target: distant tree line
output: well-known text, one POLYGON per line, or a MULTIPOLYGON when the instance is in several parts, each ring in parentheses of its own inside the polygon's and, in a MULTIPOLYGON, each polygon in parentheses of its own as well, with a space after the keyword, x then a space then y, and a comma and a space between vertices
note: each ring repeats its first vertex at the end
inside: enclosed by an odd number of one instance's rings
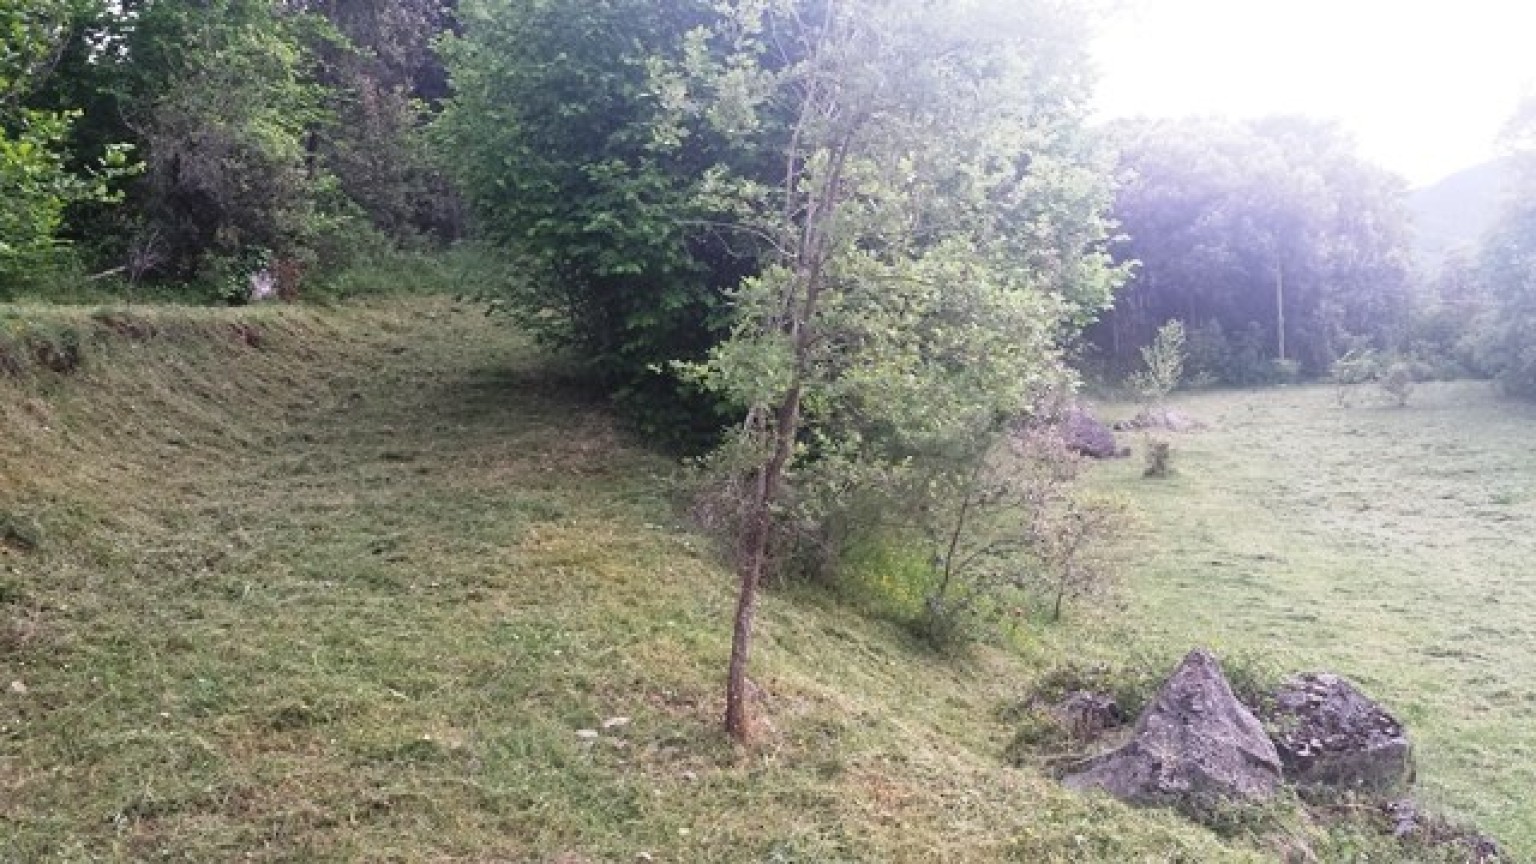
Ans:
POLYGON ((1134 263, 1134 275, 1112 309, 1091 331, 1089 363, 1116 380, 1131 371, 1160 326, 1170 320, 1182 321, 1187 333, 1190 378, 1210 384, 1258 385, 1327 374, 1335 361, 1353 349, 1386 349, 1400 339, 1411 317, 1410 230, 1402 180, 1358 157, 1350 139, 1335 126, 1296 117, 1275 117, 1259 120, 1196 119, 1121 121, 1110 130, 1120 154, 1116 214, 1123 237, 1114 249, 1118 258, 1134 263))
POLYGON ((1119 121, 1107 129, 1118 155, 1114 212, 1120 234, 1112 252, 1133 271, 1111 309, 1088 332, 1079 357, 1082 366, 1109 381, 1124 381, 1141 363, 1141 351, 1165 322, 1178 321, 1186 331, 1186 381, 1198 385, 1255 386, 1330 376, 1351 383, 1379 381, 1401 389, 1423 379, 1491 378, 1512 396, 1536 397, 1536 151, 1536 100, 1522 107, 1507 129, 1508 194, 1499 220, 1477 247, 1456 251, 1434 271, 1412 260, 1412 230, 1402 180, 1358 157, 1350 139, 1336 126, 1293 116, 1246 120, 1203 118, 1119 121))

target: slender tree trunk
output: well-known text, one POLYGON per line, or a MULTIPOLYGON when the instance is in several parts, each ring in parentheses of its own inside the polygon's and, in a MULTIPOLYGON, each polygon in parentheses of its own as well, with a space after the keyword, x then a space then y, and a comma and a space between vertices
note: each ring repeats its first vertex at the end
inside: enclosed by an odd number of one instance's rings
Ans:
MULTIPOLYGON (((798 437, 804 377, 809 358, 811 322, 815 314, 819 298, 823 261, 818 244, 812 243, 811 248, 817 249, 797 274, 796 283, 805 287, 803 305, 794 298, 800 291, 791 291, 789 328, 795 349, 794 373, 791 385, 774 413, 772 433, 773 447, 771 454, 758 471, 754 500, 743 538, 740 562, 740 588, 733 632, 732 652, 728 670, 725 728, 729 735, 739 743, 747 743, 752 735, 747 676, 758 594, 767 560, 775 504, 798 437)), ((814 241, 817 235, 813 230, 805 236, 814 241)))
POLYGON ((1062 616, 1065 597, 1077 580, 1073 561, 1076 556, 1075 551, 1071 551, 1062 566, 1062 573, 1054 601, 1052 616, 1052 622, 1059 622, 1062 616))
POLYGON ((732 738, 743 744, 751 738, 752 731, 746 673, 750 657, 756 606, 772 528, 772 508, 794 445, 799 418, 800 389, 797 385, 790 390, 776 413, 775 439, 773 455, 759 470, 754 505, 746 527, 740 566, 740 588, 734 624, 732 650, 728 671, 725 727, 732 738))
POLYGON ((1278 359, 1282 361, 1287 359, 1284 279, 1283 264, 1277 260, 1275 270, 1276 310, 1277 318, 1277 337, 1278 359))
POLYGON ((967 483, 963 499, 948 545, 944 560, 944 568, 941 583, 935 595, 941 602, 947 598, 950 585, 955 574, 956 558, 960 542, 967 525, 974 500, 978 493, 978 485, 985 466, 988 452, 984 447, 972 467, 967 483))

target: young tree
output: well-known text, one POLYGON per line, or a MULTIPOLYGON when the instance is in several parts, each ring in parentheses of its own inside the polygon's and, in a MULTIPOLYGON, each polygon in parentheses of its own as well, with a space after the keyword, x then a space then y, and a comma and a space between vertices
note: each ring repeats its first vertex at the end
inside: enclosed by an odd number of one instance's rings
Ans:
POLYGON ((1084 492, 1077 479, 1086 458, 1072 451, 1056 425, 1037 425, 1015 430, 1006 447, 993 449, 976 462, 969 474, 954 476, 959 486, 937 523, 936 580, 925 597, 923 631, 937 645, 960 643, 977 635, 979 627, 994 624, 1027 605, 1037 605, 1053 621, 1061 619, 1066 603, 1105 588, 1114 569, 1102 553, 1121 531, 1127 510, 1119 499, 1084 492))
POLYGON ((700 189, 740 234, 757 240, 766 266, 734 290, 732 332, 693 373, 746 411, 732 446, 752 478, 741 535, 740 585, 727 687, 726 729, 740 741, 751 736, 746 680, 758 594, 787 486, 814 502, 816 479, 834 477, 844 495, 870 484, 904 483, 909 490, 952 487, 1039 390, 1060 379, 1058 337, 1105 305, 1120 274, 1099 250, 1106 236, 1104 190, 1081 131, 1083 23, 1055 3, 974 4, 956 9, 900 0, 842 0, 814 3, 740 1, 721 4, 724 15, 714 28, 691 32, 682 65, 655 68, 656 87, 683 129, 689 116, 702 116, 746 142, 776 141, 781 172, 773 185, 719 171, 700 189))
POLYGON ((1183 323, 1177 320, 1169 320, 1159 328, 1151 344, 1141 348, 1142 368, 1133 376, 1132 383, 1148 410, 1155 408, 1177 388, 1184 374, 1186 337, 1183 323))

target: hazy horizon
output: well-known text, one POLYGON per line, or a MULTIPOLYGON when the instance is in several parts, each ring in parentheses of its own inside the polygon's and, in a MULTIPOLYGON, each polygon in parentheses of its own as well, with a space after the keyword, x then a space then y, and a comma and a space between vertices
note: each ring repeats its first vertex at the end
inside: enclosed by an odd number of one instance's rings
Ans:
POLYGON ((1500 132, 1536 78, 1536 53, 1528 49, 1529 34, 1536 31, 1536 4, 1513 4, 1499 0, 1423 0, 1411 3, 1369 0, 1127 0, 1095 40, 1095 57, 1101 76, 1095 107, 1100 117, 1209 115, 1256 116, 1283 112, 1338 119, 1355 135, 1365 156, 1402 175, 1414 186, 1424 186, 1495 157, 1500 132))

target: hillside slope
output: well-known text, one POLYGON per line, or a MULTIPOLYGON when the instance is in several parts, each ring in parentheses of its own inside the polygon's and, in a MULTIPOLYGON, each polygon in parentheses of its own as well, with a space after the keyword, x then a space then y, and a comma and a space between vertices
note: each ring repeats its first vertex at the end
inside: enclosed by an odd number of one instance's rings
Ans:
POLYGON ((1024 686, 1028 668, 1003 656, 943 661, 908 645, 897 628, 863 620, 819 597, 768 599, 758 669, 769 733, 758 753, 736 754, 716 731, 717 682, 726 654, 731 582, 664 500, 668 464, 625 442, 604 410, 512 334, 443 301, 328 312, 134 312, 109 325, 77 312, 26 310, 11 322, 84 342, 85 366, 70 376, 41 371, 0 385, 0 508, 18 529, 0 557, 0 682, 16 685, 0 698, 0 859, 11 860, 574 861, 689 861, 1240 860, 1249 857, 1170 817, 1067 796, 1040 775, 1004 767, 1000 756, 1011 734, 998 709, 1024 686), (593 741, 576 734, 628 717, 593 741))
POLYGON ((1209 862, 1270 860, 1310 844, 1323 860, 1353 860, 1354 842, 1282 820, 1280 833, 1239 820, 1221 837, 1178 817, 1064 793, 1041 767, 1009 768, 1003 757, 1016 730, 1005 713, 1054 661, 1123 652, 1114 626, 1046 632, 1013 649, 943 659, 912 643, 906 631, 810 588, 776 588, 764 602, 756 670, 766 731, 752 753, 734 750, 717 730, 733 585, 703 541, 680 523, 667 492, 672 466, 631 443, 577 381, 477 311, 441 300, 397 300, 336 310, 0 310, 0 354, 11 359, 0 389, 0 861, 799 862, 1209 862))
POLYGON ((1459 172, 1436 183, 1410 193, 1408 201, 1413 218, 1416 257, 1427 273, 1434 274, 1450 253, 1473 251, 1494 222, 1507 192, 1507 166, 1501 162, 1491 162, 1459 172))

